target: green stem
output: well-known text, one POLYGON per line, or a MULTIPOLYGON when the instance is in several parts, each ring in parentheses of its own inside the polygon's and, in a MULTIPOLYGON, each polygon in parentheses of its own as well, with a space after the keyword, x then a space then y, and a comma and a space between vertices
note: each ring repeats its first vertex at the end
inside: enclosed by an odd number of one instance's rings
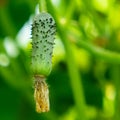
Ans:
POLYGON ((47 11, 46 4, 46 0, 39 0, 39 12, 43 12, 47 11))
POLYGON ((50 0, 47 1, 48 8, 50 8, 51 12, 52 12, 57 24, 57 28, 59 32, 58 32, 60 36, 63 41, 66 52, 66 58, 68 69, 71 82, 71 86, 72 88, 75 101, 79 116, 79 119, 82 120, 86 120, 85 109, 86 105, 85 104, 85 100, 83 92, 82 83, 82 82, 79 71, 75 62, 74 55, 73 55, 70 43, 67 39, 65 32, 62 31, 65 30, 65 27, 62 27, 59 22, 59 20, 56 15, 55 12, 55 11, 52 5, 50 0))
POLYGON ((61 38, 63 41, 66 52, 66 57, 68 69, 71 82, 71 84, 74 96, 75 101, 78 109, 78 113, 80 118, 80 120, 86 120, 85 109, 85 100, 83 92, 82 83, 82 81, 79 71, 75 62, 74 56, 71 49, 70 43, 65 36, 64 36, 60 34, 61 38))
POLYGON ((114 119, 116 120, 120 120, 120 85, 119 87, 120 83, 120 66, 118 66, 114 65, 111 70, 112 79, 115 85, 116 92, 115 105, 115 112, 114 119))
POLYGON ((107 62, 113 63, 116 64, 120 64, 120 54, 118 53, 107 50, 106 50, 103 48, 97 47, 93 45, 90 43, 80 40, 77 42, 78 46, 80 46, 87 50, 87 51, 91 53, 96 57, 101 59, 107 62))
POLYGON ((69 25, 72 15, 73 17, 73 15, 75 8, 75 2, 74 4, 73 0, 70 0, 70 2, 67 10, 66 17, 65 17, 67 21, 66 22, 66 27, 67 25, 68 23, 69 25))
MULTIPOLYGON (((71 41, 75 41, 75 43, 78 47, 82 47, 83 48, 92 54, 97 58, 99 58, 109 63, 120 64, 120 54, 119 53, 104 49, 105 48, 101 48, 97 46, 92 45, 89 41, 85 42, 87 41, 81 40, 82 39, 80 35, 80 32, 77 30, 73 28, 68 27, 70 28, 67 29, 68 32, 68 36, 72 36, 73 39, 75 39, 71 41)), ((70 37, 68 38, 71 39, 70 37)))

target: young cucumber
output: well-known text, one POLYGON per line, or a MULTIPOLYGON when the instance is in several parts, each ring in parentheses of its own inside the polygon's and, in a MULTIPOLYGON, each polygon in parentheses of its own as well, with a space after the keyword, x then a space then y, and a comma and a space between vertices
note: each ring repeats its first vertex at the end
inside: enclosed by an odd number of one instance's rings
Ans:
POLYGON ((55 21, 51 15, 47 13, 43 12, 35 16, 34 21, 33 19, 32 30, 32 66, 31 64, 32 70, 34 75, 38 75, 47 76, 50 74, 52 67, 52 57, 54 41, 55 37, 56 29, 55 21))
POLYGON ((34 94, 34 98, 36 102, 36 111, 40 113, 49 111, 50 107, 49 102, 49 90, 46 81, 46 77, 50 74, 52 67, 52 57, 54 41, 56 31, 56 27, 55 22, 53 18, 50 14, 42 12, 43 13, 39 13, 41 14, 36 15, 33 21, 32 28, 32 60, 31 69, 32 69, 35 86, 34 94))

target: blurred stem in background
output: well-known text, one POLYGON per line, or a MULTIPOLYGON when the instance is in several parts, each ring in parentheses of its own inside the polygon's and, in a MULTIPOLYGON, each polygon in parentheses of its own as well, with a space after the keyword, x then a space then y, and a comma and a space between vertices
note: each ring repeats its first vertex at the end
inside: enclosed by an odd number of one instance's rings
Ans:
POLYGON ((89 52, 93 54, 94 56, 103 60, 107 62, 116 64, 120 64, 120 54, 118 54, 118 53, 107 50, 106 50, 103 48, 98 47, 94 46, 90 43, 89 42, 87 43, 81 40, 78 40, 77 45, 84 48, 85 49, 89 52))
MULTIPOLYGON (((69 11, 71 11, 72 12, 68 12, 70 13, 66 15, 66 24, 63 25, 65 26, 60 25, 59 19, 55 13, 56 13, 56 12, 53 7, 50 0, 48 0, 47 3, 49 6, 47 7, 51 10, 50 11, 53 15, 57 23, 58 32, 60 36, 63 41, 63 42, 66 52, 67 63, 70 77, 71 79, 71 84, 73 91, 74 96, 76 103, 77 107, 78 105, 79 111, 79 115, 81 115, 80 117, 84 119, 84 120, 87 119, 83 117, 85 117, 85 101, 83 91, 80 75, 79 76, 78 70, 75 64, 76 64, 74 60, 74 55, 72 53, 70 45, 70 41, 67 39, 66 34, 66 26, 69 24, 70 18, 74 11, 74 2, 70 8, 69 6, 69 11), (81 91, 79 95, 78 96, 78 91, 81 91), (81 105, 80 103, 82 103, 82 107, 81 105), (81 113, 82 110, 82 115, 81 113), (64 29, 64 33, 63 31, 64 29), (83 112, 84 110, 84 114, 83 112), (80 99, 81 98, 83 99, 80 99)), ((89 43, 82 41, 78 36, 77 40, 78 39, 76 43, 77 43, 78 46, 82 47, 87 50, 89 50, 87 51, 91 53, 96 57, 101 58, 102 60, 116 64, 120 64, 120 55, 118 53, 107 50, 106 50, 103 48, 93 46, 92 44, 88 42, 89 43)), ((78 2, 77 0, 76 3, 78 2)), ((71 1, 70 4, 72 3, 71 1)), ((98 28, 100 29, 99 26, 98 28)))
POLYGON ((112 65, 111 73, 111 77, 114 83, 116 92, 115 97, 115 109, 114 107, 115 111, 115 114, 113 119, 116 120, 120 120, 120 65, 118 66, 114 65, 113 67, 112 65))
MULTIPOLYGON (((68 68, 70 78, 71 82, 71 85, 73 93, 74 98, 78 112, 79 118, 81 120, 87 120, 85 112, 86 112, 86 107, 84 95, 82 86, 82 82, 78 68, 75 62, 74 56, 72 50, 70 43, 66 36, 66 26, 62 26, 59 22, 59 20, 55 13, 57 12, 54 9, 50 0, 48 0, 47 3, 47 5, 50 10, 50 11, 55 19, 57 24, 57 28, 59 35, 63 42, 65 48, 66 54, 66 60, 68 68)), ((70 17, 68 17, 68 20, 66 21, 69 21, 70 17)), ((69 16, 71 15, 67 15, 69 16)), ((73 7, 72 8, 73 10, 73 7)))

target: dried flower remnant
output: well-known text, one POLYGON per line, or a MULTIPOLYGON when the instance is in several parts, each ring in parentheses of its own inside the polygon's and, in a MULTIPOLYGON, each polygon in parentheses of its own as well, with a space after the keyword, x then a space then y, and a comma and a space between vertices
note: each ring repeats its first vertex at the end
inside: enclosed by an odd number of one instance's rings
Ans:
POLYGON ((49 111, 50 106, 49 108, 50 104, 49 106, 49 90, 44 77, 42 76, 40 76, 36 75, 35 77, 34 75, 35 81, 35 87, 34 94, 34 98, 36 102, 36 111, 40 113, 42 112, 46 112, 49 111))

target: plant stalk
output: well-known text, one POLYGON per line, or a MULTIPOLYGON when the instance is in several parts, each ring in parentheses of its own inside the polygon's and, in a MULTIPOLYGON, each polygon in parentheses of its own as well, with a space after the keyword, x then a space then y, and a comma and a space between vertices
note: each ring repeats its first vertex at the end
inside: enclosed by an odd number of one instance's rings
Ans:
POLYGON ((52 14, 56 21, 57 27, 57 28, 59 35, 63 41, 64 47, 65 47, 66 55, 66 60, 69 74, 70 78, 71 85, 74 97, 74 98, 76 105, 77 111, 79 116, 79 120, 87 120, 85 112, 86 107, 85 102, 84 94, 83 91, 82 82, 78 68, 75 62, 74 55, 73 55, 70 43, 66 36, 65 31, 65 25, 64 28, 61 24, 60 26, 59 20, 56 14, 55 15, 55 11, 50 0, 48 0, 47 3, 48 9, 49 7, 52 14))

